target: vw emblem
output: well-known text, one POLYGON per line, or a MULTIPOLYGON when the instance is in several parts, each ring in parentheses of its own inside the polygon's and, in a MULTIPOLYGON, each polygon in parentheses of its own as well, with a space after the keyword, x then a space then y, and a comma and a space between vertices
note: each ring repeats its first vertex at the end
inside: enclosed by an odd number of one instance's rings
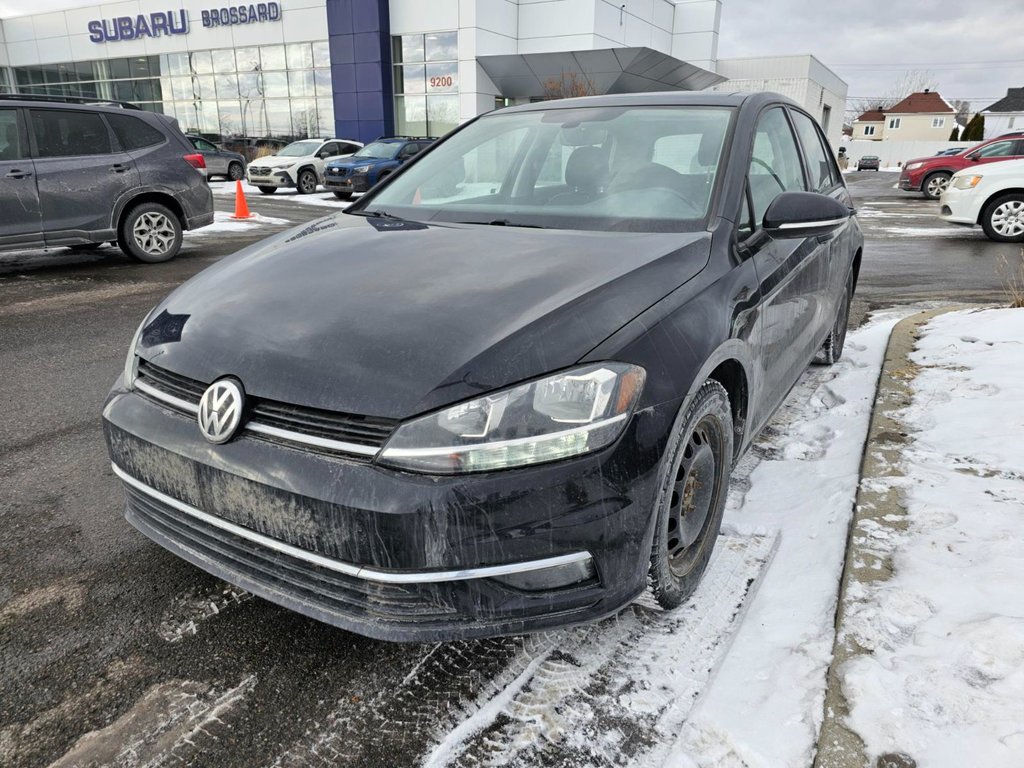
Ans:
POLYGON ((244 395, 240 383, 236 379, 227 378, 216 381, 207 388, 200 401, 197 420, 202 434, 208 441, 218 444, 225 443, 233 437, 241 421, 244 402, 244 395))

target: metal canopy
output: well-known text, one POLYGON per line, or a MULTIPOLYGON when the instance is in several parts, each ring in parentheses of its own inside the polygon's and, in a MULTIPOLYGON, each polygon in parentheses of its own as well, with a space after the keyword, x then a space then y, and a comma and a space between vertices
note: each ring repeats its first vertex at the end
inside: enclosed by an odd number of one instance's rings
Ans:
POLYGON ((565 82, 574 76, 586 78, 596 94, 634 93, 671 90, 700 90, 723 82, 726 78, 663 53, 644 47, 630 47, 565 52, 480 56, 478 62, 505 98, 537 98, 549 95, 544 84, 565 82))

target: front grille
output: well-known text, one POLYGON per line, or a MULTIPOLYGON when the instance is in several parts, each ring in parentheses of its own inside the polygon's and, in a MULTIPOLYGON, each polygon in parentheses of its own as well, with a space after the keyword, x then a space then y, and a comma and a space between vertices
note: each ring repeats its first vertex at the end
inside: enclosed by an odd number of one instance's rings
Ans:
MULTIPOLYGON (((253 437, 288 444, 299 444, 308 449, 331 454, 349 454, 344 448, 310 444, 304 441, 304 436, 354 445, 375 450, 361 452, 365 455, 371 455, 384 444, 397 425, 398 420, 376 417, 343 413, 252 397, 247 400, 249 406, 245 428, 263 426, 285 431, 287 435, 248 432, 253 437)), ((138 389, 139 394, 188 415, 194 413, 208 384, 169 371, 140 358, 138 369, 138 381, 159 392, 191 406, 189 411, 152 393, 138 389)))
POLYGON ((342 176, 347 176, 349 172, 348 168, 332 167, 328 169, 331 175, 342 176))
POLYGON ((271 550, 181 511, 130 486, 125 484, 128 513, 147 527, 182 548, 198 555, 205 561, 212 561, 276 592, 329 613, 366 619, 382 619, 395 622, 421 622, 433 620, 457 621, 455 608, 442 597, 446 587, 432 584, 404 585, 388 584, 357 578, 306 561, 282 552, 271 550))
POLYGON ((249 170, 251 174, 261 176, 269 175, 270 169, 266 167, 254 166, 250 166, 249 170))

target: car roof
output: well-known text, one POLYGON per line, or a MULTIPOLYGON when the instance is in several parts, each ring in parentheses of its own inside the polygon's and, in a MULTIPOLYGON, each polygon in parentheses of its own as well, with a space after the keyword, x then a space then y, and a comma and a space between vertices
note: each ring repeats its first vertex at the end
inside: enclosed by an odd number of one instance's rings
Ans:
POLYGON ((789 98, 777 93, 767 92, 734 92, 730 93, 709 91, 668 91, 625 94, 613 94, 544 101, 503 108, 494 112, 511 113, 563 109, 599 107, 678 106, 702 106, 739 107, 748 105, 755 108, 771 103, 782 103, 799 108, 798 104, 789 98))

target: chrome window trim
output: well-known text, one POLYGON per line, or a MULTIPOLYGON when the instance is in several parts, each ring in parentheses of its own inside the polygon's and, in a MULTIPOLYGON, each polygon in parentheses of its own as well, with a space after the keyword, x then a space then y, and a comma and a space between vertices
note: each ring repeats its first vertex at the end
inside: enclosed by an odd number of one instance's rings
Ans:
POLYGON ((578 552, 531 561, 464 569, 441 571, 385 571, 365 566, 360 566, 329 558, 291 545, 261 534, 200 510, 165 494, 132 477, 112 462, 112 470, 125 484, 146 495, 212 526, 272 550, 342 574, 370 581, 389 584, 414 584, 446 582, 486 578, 527 572, 592 560, 592 556, 587 552, 578 552))
POLYGON ((137 378, 134 384, 134 388, 144 393, 149 397, 190 413, 194 415, 198 415, 199 405, 190 402, 169 394, 149 385, 143 380, 137 378))
POLYGON ((802 229, 815 227, 840 225, 847 221, 846 217, 838 219, 788 223, 780 224, 778 227, 779 230, 802 229))

